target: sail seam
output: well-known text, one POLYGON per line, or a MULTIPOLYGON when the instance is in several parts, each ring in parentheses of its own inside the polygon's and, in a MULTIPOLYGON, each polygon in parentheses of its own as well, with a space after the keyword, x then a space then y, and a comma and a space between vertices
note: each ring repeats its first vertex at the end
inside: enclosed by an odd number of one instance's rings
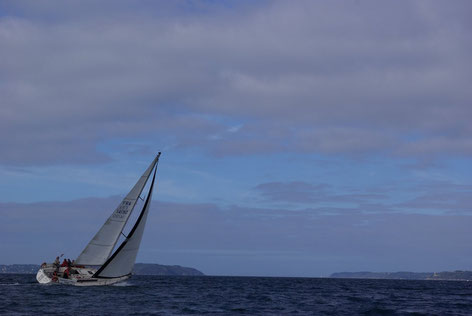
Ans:
POLYGON ((109 219, 109 221, 121 222, 125 222, 125 220, 119 220, 113 219, 109 219))
POLYGON ((90 244, 100 246, 109 246, 113 244, 103 244, 95 243, 91 242, 90 244))

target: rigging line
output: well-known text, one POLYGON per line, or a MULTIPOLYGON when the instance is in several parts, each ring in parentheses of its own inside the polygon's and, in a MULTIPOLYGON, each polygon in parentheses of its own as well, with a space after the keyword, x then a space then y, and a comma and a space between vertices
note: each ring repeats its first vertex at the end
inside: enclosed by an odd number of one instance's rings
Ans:
POLYGON ((122 231, 121 233, 127 240, 128 238, 122 231))

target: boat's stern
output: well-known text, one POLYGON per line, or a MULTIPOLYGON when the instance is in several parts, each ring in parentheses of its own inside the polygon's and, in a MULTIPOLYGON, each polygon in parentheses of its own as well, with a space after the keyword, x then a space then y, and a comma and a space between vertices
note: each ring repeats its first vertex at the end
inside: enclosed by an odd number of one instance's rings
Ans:
POLYGON ((36 275, 36 279, 39 283, 44 284, 51 283, 52 281, 52 279, 48 274, 43 268, 40 268, 37 273, 36 275))
POLYGON ((39 283, 44 284, 52 283, 58 281, 58 274, 64 270, 66 268, 59 268, 55 265, 53 264, 43 263, 38 271, 36 275, 36 279, 39 283))

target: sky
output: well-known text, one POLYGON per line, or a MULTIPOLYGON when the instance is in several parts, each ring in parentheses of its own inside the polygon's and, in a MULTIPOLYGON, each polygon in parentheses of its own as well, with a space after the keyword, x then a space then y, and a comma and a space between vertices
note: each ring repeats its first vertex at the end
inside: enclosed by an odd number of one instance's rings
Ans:
POLYGON ((417 271, 472 270, 472 126, 471 1, 264 1, 6 1, 0 2, 0 252, 0 264, 49 262, 59 253, 75 258, 141 175, 158 151, 162 151, 153 203, 137 261, 195 267, 208 275, 285 276, 319 277, 342 271, 417 271))

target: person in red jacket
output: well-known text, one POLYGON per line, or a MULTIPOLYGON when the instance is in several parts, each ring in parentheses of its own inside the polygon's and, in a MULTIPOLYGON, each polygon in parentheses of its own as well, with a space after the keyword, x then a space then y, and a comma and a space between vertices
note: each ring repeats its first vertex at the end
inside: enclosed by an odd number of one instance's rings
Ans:
POLYGON ((66 279, 68 279, 70 275, 69 267, 67 267, 64 272, 63 274, 63 278, 66 279))

